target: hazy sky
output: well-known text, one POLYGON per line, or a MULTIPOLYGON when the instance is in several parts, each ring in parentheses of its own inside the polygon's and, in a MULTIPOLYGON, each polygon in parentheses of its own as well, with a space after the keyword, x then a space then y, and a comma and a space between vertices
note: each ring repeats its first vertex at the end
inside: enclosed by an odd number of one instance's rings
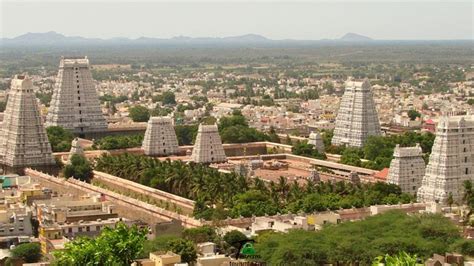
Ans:
POLYGON ((473 1, 460 2, 456 1, 359 1, 355 0, 337 1, 288 1, 284 2, 262 1, 178 1, 170 2, 149 0, 136 2, 104 0, 100 1, 74 1, 68 0, 45 2, 38 0, 29 1, 17 0, 0 0, 1 19, 0 26, 2 37, 10 38, 29 32, 38 32, 55 31, 71 36, 97 37, 101 38, 122 37, 136 38, 142 36, 167 38, 181 35, 195 37, 218 37, 239 35, 251 33, 260 34, 272 39, 309 39, 338 38, 348 32, 354 32, 377 39, 474 39, 474 29, 473 22, 474 12, 473 1))

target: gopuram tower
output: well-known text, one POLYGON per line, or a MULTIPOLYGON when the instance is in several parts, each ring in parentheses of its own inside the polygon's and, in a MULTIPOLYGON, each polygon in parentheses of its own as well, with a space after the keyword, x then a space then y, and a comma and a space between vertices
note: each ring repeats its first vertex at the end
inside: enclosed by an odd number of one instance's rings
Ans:
POLYGON ((436 202, 445 203, 451 194, 454 201, 461 201, 464 193, 463 184, 466 180, 474 181, 474 117, 470 116, 458 116, 446 117, 441 118, 437 126, 436 132, 436 136, 432 150, 422 183, 417 195, 419 202, 436 202))
POLYGON ((227 160, 223 147, 220 135, 219 134, 217 125, 205 125, 199 124, 198 132, 194 146, 191 157, 192 161, 199 163, 216 163, 228 161, 227 160))
POLYGON ((336 119, 336 123, 334 133, 332 140, 332 145, 345 145, 353 147, 362 147, 369 136, 374 135, 381 135, 381 131, 378 117, 369 82, 366 78, 363 82, 348 80, 346 84, 345 92, 341 100, 339 110, 336 119))
POLYGON ((83 136, 87 134, 103 132, 107 130, 107 123, 102 113, 100 104, 90 69, 88 57, 80 58, 72 58, 62 57, 60 63, 52 98, 46 121, 46 126, 60 126, 78 135, 83 136))
POLYGON ((421 185, 422 180, 425 173, 425 162, 422 156, 422 150, 418 143, 415 147, 401 147, 397 144, 394 150, 393 158, 390 165, 388 177, 388 183, 390 183, 398 185, 404 193, 416 194, 421 185))
POLYGON ((44 169, 56 164, 52 154, 52 150, 43 123, 35 95, 33 89, 33 83, 26 75, 17 75, 11 82, 11 88, 8 95, 8 99, 3 122, 0 128, 0 163, 5 172, 15 172, 22 173, 25 167, 44 169))
POLYGON ((143 150, 146 155, 155 156, 165 156, 179 153, 178 152, 178 142, 174 128, 171 119, 167 117, 151 117, 148 122, 147 127, 142 145, 143 150))

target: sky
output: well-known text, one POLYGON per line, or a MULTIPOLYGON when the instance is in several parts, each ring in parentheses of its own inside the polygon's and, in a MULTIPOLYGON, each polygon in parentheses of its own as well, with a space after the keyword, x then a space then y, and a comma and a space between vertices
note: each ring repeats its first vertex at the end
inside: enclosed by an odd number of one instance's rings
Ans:
POLYGON ((140 1, 86 0, 81 1, 73 0, 52 1, 28 0, 0 0, 0 35, 5 38, 11 38, 29 32, 40 32, 55 31, 68 36, 77 36, 101 38, 126 37, 130 38, 147 37, 168 38, 176 36, 205 37, 220 37, 250 34, 259 34, 271 39, 289 39, 312 40, 339 38, 348 32, 352 32, 382 40, 429 40, 474 39, 474 1, 408 1, 370 0, 366 1, 354 0, 338 1, 271 1, 267 0, 255 1, 220 1, 178 0, 173 2, 144 0, 140 1))

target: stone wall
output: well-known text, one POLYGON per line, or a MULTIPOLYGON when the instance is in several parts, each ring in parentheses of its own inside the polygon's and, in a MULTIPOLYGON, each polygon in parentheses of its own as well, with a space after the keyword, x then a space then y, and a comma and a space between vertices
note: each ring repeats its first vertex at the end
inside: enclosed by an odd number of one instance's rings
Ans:
POLYGON ((116 204, 116 208, 120 216, 134 220, 139 219, 152 225, 175 220, 182 223, 184 227, 193 227, 202 226, 201 222, 193 218, 178 214, 150 204, 95 186, 72 178, 68 179, 68 180, 52 176, 30 169, 26 169, 25 173, 41 183, 53 189, 58 189, 58 191, 66 191, 70 194, 81 195, 89 193, 99 193, 108 200, 116 204))
POLYGON ((131 181, 118 177, 102 172, 94 171, 94 181, 102 183, 108 187, 119 191, 133 193, 137 193, 140 195, 144 196, 162 203, 168 202, 171 205, 175 205, 181 209, 184 214, 192 215, 194 209, 195 201, 185 198, 160 190, 156 189, 131 181))

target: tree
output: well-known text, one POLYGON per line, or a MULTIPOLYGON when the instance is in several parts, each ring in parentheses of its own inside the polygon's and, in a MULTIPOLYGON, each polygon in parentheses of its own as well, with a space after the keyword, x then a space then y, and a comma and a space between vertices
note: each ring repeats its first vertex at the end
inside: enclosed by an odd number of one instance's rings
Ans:
MULTIPOLYGON (((364 265, 370 265, 376 257, 388 254, 392 256, 401 252, 405 252, 409 254, 416 254, 423 260, 431 257, 433 253, 443 254, 453 250, 451 246, 462 238, 456 226, 449 219, 438 214, 427 214, 409 215, 399 211, 392 211, 369 217, 363 220, 326 226, 315 232, 310 232, 303 230, 292 230, 286 234, 272 233, 257 237, 255 248, 266 262, 271 265, 321 265, 325 264, 364 265)), ((386 264, 390 265, 400 265, 398 264, 386 264)))
POLYGON ((463 199, 463 203, 467 205, 469 210, 464 219, 466 223, 470 221, 470 218, 474 209, 474 194, 472 182, 470 180, 466 180, 463 184, 464 190, 463 199))
POLYGON ((407 112, 409 113, 407 113, 410 119, 410 120, 414 121, 412 120, 416 120, 416 118, 421 117, 421 114, 417 111, 413 109, 412 109, 407 112))
POLYGON ((89 182, 92 177, 92 168, 88 160, 83 156, 76 154, 74 154, 70 159, 70 161, 65 167, 63 170, 63 173, 66 178, 68 178, 72 177, 80 180, 83 181, 89 182))
POLYGON ((177 239, 175 240, 171 240, 168 244, 168 248, 173 252, 180 255, 181 257, 182 262, 191 263, 197 260, 197 251, 192 241, 183 239, 177 239))
POLYGON ((62 152, 69 151, 71 148, 71 143, 74 138, 74 135, 70 131, 59 126, 51 126, 47 128, 46 129, 46 133, 47 131, 48 138, 52 147, 53 152, 62 152))
POLYGON ((129 227, 123 223, 118 223, 114 229, 106 227, 97 238, 93 239, 83 237, 75 239, 65 245, 65 249, 54 252, 55 262, 59 265, 71 265, 75 266, 90 265, 130 265, 135 259, 139 257, 146 239, 146 230, 141 229, 136 226, 129 227))
POLYGON ((131 119, 135 122, 146 122, 148 121, 150 117, 150 113, 148 109, 146 107, 139 105, 129 108, 129 115, 131 119))
POLYGON ((346 164, 356 166, 361 166, 361 160, 359 155, 360 153, 357 149, 353 148, 347 148, 343 153, 340 159, 340 161, 342 164, 346 164))
POLYGON ((217 237, 217 235, 215 229, 209 226, 202 226, 200 227, 187 229, 183 230, 182 237, 188 240, 192 241, 196 244, 207 242, 215 242, 217 237))
POLYGON ((24 243, 26 244, 21 244, 17 246, 12 250, 11 249, 12 258, 17 259, 22 259, 24 262, 29 263, 33 263, 38 262, 41 258, 42 256, 41 251, 41 247, 39 243, 24 243))
POLYGON ((389 265, 393 265, 414 266, 422 266, 424 265, 419 258, 415 255, 411 255, 403 251, 396 255, 391 256, 393 255, 386 254, 385 256, 381 256, 377 257, 373 264, 375 266, 377 266, 381 264, 389 266, 389 265))
POLYGON ((239 248, 241 244, 242 241, 248 240, 248 238, 241 232, 237 230, 233 230, 229 232, 228 232, 224 235, 223 240, 229 245, 235 248, 239 248))
POLYGON ((174 93, 170 91, 167 91, 162 94, 162 103, 165 105, 169 104, 173 105, 176 104, 175 95, 174 93))

